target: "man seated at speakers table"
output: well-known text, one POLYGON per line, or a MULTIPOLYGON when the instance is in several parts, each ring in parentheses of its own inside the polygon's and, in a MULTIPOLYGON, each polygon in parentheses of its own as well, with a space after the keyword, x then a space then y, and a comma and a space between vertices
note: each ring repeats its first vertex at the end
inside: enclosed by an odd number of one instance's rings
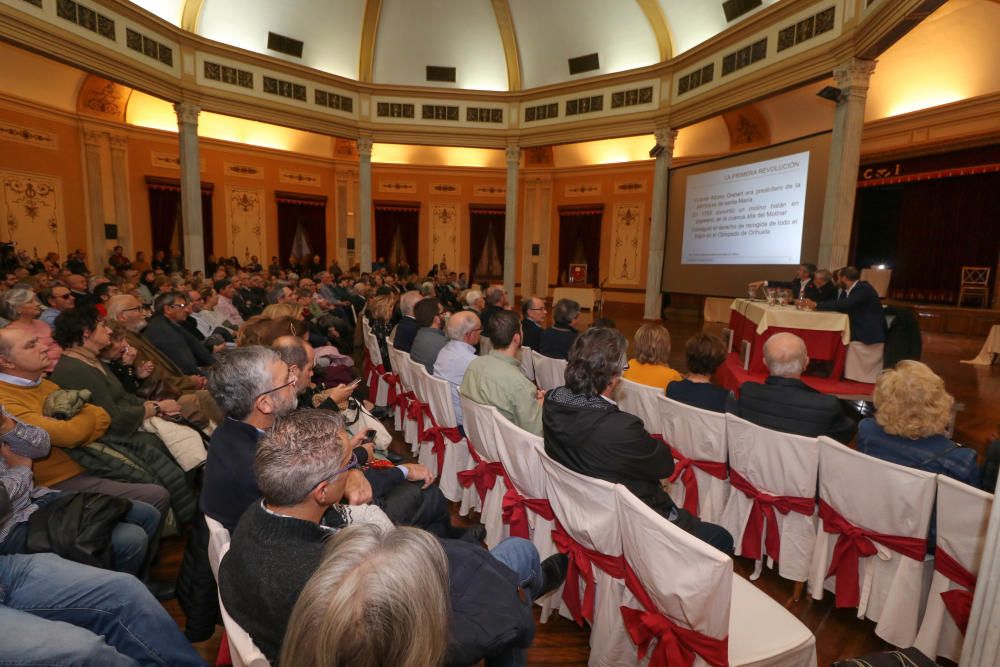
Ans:
POLYGON ((814 278, 817 271, 815 264, 804 263, 799 265, 794 279, 787 282, 762 280, 749 283, 749 287, 755 291, 761 288, 781 288, 790 290, 794 299, 806 299, 819 300, 823 298, 814 278))

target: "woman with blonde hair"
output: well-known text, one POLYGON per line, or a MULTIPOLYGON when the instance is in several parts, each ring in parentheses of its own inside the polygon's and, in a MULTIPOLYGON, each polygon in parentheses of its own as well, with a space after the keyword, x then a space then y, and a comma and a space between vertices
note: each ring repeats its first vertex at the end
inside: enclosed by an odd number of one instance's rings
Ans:
POLYGON ((385 369, 391 371, 391 364, 388 353, 388 337, 391 333, 394 325, 393 318, 399 294, 393 293, 377 295, 371 298, 368 302, 366 312, 371 330, 376 339, 385 369))
POLYGON ((942 379, 925 364, 918 361, 903 360, 895 368, 883 371, 877 380, 874 392, 875 416, 861 421, 858 428, 857 443, 858 450, 875 457, 902 465, 948 476, 978 488, 982 483, 975 450, 961 447, 946 435, 953 413, 954 399, 946 390, 942 379))
POLYGON ((634 358, 629 359, 622 377, 631 381, 665 390, 669 383, 683 379, 680 373, 669 366, 668 362, 671 349, 671 339, 668 330, 660 324, 648 323, 642 325, 637 331, 634 337, 634 358))
POLYGON ((307 667, 379 667, 383 665, 434 667, 441 664, 447 647, 450 610, 448 564, 444 551, 436 538, 426 531, 402 527, 387 531, 374 524, 360 524, 343 529, 332 538, 325 549, 323 560, 300 594, 289 621, 282 647, 280 664, 307 667))
POLYGON ((285 317, 291 317, 297 319, 303 319, 303 307, 297 303, 293 302, 291 303, 271 304, 266 307, 261 314, 266 319, 274 320, 285 317))

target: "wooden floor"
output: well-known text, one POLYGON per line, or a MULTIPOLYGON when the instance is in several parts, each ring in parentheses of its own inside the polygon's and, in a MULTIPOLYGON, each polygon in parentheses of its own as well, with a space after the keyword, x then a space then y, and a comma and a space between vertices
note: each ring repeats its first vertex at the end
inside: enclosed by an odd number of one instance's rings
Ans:
MULTIPOLYGON (((943 377, 949 390, 964 407, 957 417, 955 439, 962 444, 982 452, 990 434, 996 431, 1000 422, 1000 364, 988 368, 958 363, 976 356, 984 341, 950 334, 924 333, 924 361, 943 377)), ((828 665, 834 660, 861 655, 889 648, 873 633, 874 623, 857 619, 853 609, 835 609, 830 593, 818 602, 806 597, 796 602, 791 602, 792 584, 766 570, 755 585, 788 608, 817 636, 818 665, 828 665)), ((545 624, 539 624, 534 644, 528 653, 529 665, 585 665, 588 657, 588 632, 563 618, 554 617, 545 624)), ((688 322, 669 322, 673 342, 672 365, 683 371, 683 342, 691 335, 701 329, 717 334, 723 325, 688 322)), ((173 579, 179 571, 184 542, 176 537, 163 542, 160 561, 154 571, 155 578, 173 579)), ((222 630, 218 629, 210 640, 195 645, 202 656, 214 665, 222 630)), ((746 578, 752 570, 752 560, 736 558, 735 571, 746 578)), ((164 605, 182 628, 185 618, 175 600, 164 605)), ((630 337, 642 322, 618 321, 617 326, 630 337)), ((583 313, 583 324, 590 322, 589 314, 583 313)), ((393 445, 403 452, 403 444, 399 442, 393 445)))

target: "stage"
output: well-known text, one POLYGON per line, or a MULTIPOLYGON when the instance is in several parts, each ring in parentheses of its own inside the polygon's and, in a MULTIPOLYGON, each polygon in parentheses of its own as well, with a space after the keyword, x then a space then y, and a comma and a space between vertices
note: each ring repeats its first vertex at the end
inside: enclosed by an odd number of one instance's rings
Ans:
MULTIPOLYGON (((874 389, 874 385, 856 382, 845 379, 835 379, 816 376, 802 375, 801 380, 811 387, 822 393, 835 395, 839 398, 857 400, 862 399, 869 400, 874 389)), ((769 376, 766 372, 753 373, 744 369, 739 355, 735 352, 729 354, 726 360, 716 373, 716 380, 723 386, 731 390, 738 396, 740 387, 744 382, 751 381, 761 383, 769 376)))

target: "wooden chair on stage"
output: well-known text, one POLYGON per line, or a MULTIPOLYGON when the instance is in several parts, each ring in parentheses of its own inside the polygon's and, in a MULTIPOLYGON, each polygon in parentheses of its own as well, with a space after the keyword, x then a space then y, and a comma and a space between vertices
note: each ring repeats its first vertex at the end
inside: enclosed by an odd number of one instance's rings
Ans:
POLYGON ((963 266, 962 269, 960 290, 957 305, 961 307, 966 297, 978 297, 982 308, 988 308, 990 295, 989 292, 989 280, 991 271, 990 267, 963 266))

